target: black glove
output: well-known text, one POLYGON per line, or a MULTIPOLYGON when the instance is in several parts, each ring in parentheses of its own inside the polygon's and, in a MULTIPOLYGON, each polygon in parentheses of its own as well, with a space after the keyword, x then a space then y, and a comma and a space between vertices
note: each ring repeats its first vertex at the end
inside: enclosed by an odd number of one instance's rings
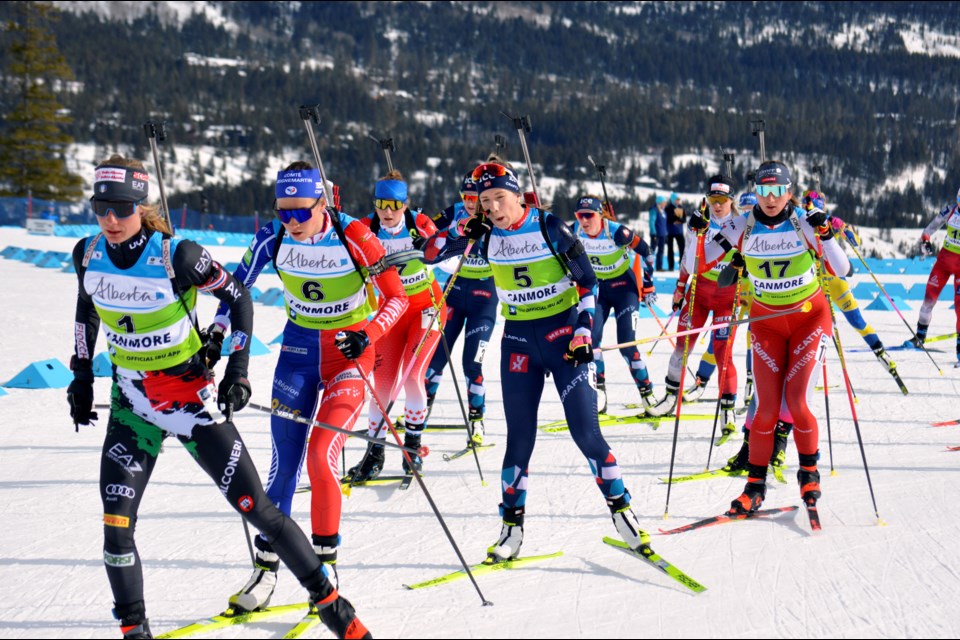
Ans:
POLYGON ((576 366, 593 362, 594 358, 590 336, 575 336, 570 342, 567 350, 564 355, 564 359, 576 366))
POLYGON ((419 251, 423 251, 427 243, 427 239, 420 234, 411 235, 412 239, 413 248, 419 251))
POLYGON ((709 227, 709 210, 706 205, 706 199, 703 199, 699 211, 690 216, 689 226, 694 230, 698 232, 709 227))
POLYGON ((739 251, 735 251, 731 257, 730 264, 733 268, 738 269, 742 271, 746 268, 746 264, 745 260, 743 256, 739 251))
POLYGON ((347 359, 354 360, 360 357, 364 351, 370 344, 367 334, 363 331, 340 331, 336 337, 336 346, 347 359))
POLYGON ((209 328, 202 330, 200 336, 202 341, 201 356, 208 370, 212 370, 216 364, 221 358, 222 349, 225 335, 224 331, 218 324, 214 323, 209 328))
POLYGON ((74 379, 67 388, 67 398, 70 409, 70 415, 74 422, 76 431, 79 431, 79 425, 89 425, 98 418, 98 414, 92 410, 94 397, 93 390, 94 375, 92 369, 92 362, 88 359, 80 359, 73 355, 70 366, 74 373, 74 379))
POLYGON ((812 208, 806 216, 806 220, 810 226, 818 230, 826 225, 827 221, 827 214, 822 209, 812 208))
POLYGON ((224 413, 227 420, 231 420, 233 412, 238 411, 244 408, 250 400, 251 392, 250 384, 246 377, 235 373, 226 373, 218 388, 218 408, 224 413))
POLYGON ((675 312, 679 311, 682 307, 684 303, 685 293, 685 283, 680 283, 678 280, 677 286, 673 295, 672 304, 672 310, 675 312))
POLYGON ((464 222, 460 224, 460 234, 470 240, 479 240, 492 230, 492 224, 486 216, 481 217, 472 217, 466 218, 464 222))

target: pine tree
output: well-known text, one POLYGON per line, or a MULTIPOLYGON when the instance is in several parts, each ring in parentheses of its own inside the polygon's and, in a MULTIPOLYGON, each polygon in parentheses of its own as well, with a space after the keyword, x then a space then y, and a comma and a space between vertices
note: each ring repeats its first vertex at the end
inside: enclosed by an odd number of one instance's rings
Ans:
POLYGON ((72 140, 62 129, 72 121, 58 101, 54 91, 65 89, 74 76, 56 45, 55 39, 47 25, 58 17, 52 5, 39 2, 20 2, 18 6, 16 22, 8 23, 7 28, 16 36, 6 57, 9 61, 7 72, 13 77, 18 94, 11 111, 4 115, 4 126, 0 140, 0 195, 23 197, 31 193, 36 198, 58 200, 78 200, 82 194, 81 177, 68 173, 63 153, 72 140))

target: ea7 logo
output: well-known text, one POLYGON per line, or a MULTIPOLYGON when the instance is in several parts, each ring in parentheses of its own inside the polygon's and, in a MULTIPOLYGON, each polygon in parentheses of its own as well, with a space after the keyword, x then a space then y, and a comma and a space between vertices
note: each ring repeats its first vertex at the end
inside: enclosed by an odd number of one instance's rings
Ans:
POLYGON ((112 461, 119 465, 132 476, 139 472, 144 471, 138 461, 134 460, 133 456, 127 453, 127 449, 122 443, 116 443, 107 451, 106 456, 112 461))
POLYGON ((529 356, 528 355, 512 353, 510 356, 509 371, 512 373, 527 373, 528 371, 529 356))

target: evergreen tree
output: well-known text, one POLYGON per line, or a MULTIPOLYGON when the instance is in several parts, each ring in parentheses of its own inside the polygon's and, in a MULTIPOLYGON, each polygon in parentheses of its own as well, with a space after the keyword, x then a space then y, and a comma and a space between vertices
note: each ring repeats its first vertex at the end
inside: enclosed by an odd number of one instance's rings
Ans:
POLYGON ((60 52, 48 24, 57 18, 52 5, 38 2, 20 2, 16 22, 8 23, 7 28, 16 36, 8 51, 8 73, 13 77, 18 95, 12 110, 4 116, 4 128, 0 137, 0 195, 24 197, 30 193, 40 199, 77 200, 83 194, 81 177, 68 173, 63 153, 72 140, 62 129, 72 121, 58 101, 55 91, 63 91, 74 76, 60 52))

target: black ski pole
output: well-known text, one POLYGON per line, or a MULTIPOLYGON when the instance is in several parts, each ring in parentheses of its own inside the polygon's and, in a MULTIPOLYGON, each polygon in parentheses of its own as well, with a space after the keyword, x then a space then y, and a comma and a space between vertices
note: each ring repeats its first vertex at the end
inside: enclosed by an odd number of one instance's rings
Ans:
POLYGON ((396 152, 396 148, 392 137, 385 138, 381 139, 376 137, 371 132, 368 137, 377 142, 384 153, 389 173, 394 171, 391 154, 396 152))
POLYGON ((162 121, 151 121, 144 122, 143 126, 144 132, 149 142, 157 172, 158 183, 160 194, 162 212, 165 220, 172 234, 173 228, 169 212, 168 202, 166 198, 163 177, 163 171, 159 155, 157 142, 166 140, 165 123, 162 121))
POLYGON ((605 184, 606 166, 595 162, 591 155, 588 155, 588 159, 595 168, 599 174, 605 203, 612 209, 612 205, 609 199, 605 184))

